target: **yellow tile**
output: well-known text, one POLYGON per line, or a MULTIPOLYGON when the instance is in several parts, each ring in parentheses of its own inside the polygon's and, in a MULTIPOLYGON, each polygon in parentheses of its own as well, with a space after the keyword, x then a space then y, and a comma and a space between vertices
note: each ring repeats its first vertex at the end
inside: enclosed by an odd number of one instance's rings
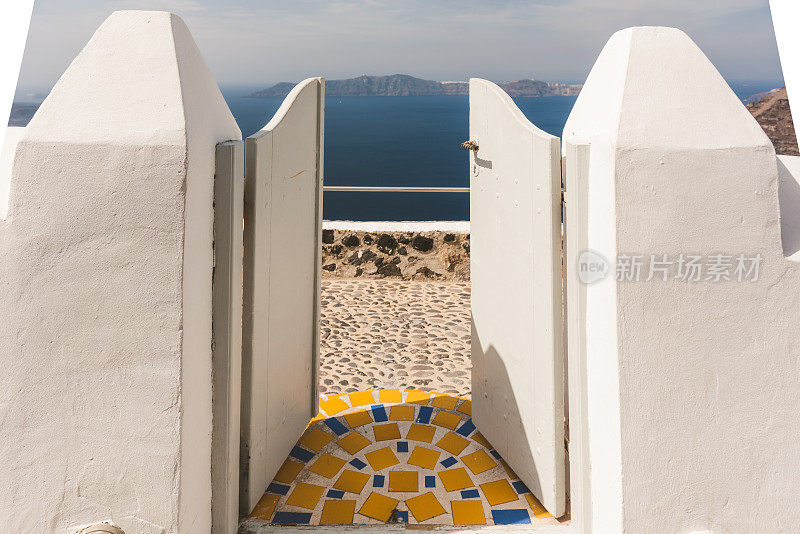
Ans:
POLYGON ((472 404, 470 400, 464 400, 460 406, 456 410, 460 412, 470 416, 472 415, 472 404))
POLYGON ((374 422, 368 410, 359 411, 344 415, 344 418, 347 422, 350 427, 353 428, 374 422))
POLYGON ((517 494, 507 480, 502 479, 497 481, 481 484, 479 484, 487 500, 491 506, 497 505, 517 500, 517 494))
POLYGON ((334 395, 325 400, 320 400, 320 409, 324 411, 327 415, 334 415, 350 407, 341 399, 341 395, 334 395))
POLYGON ((352 493, 360 494, 370 477, 369 474, 359 472, 354 470, 346 469, 340 476, 335 483, 333 487, 336 489, 352 493))
POLYGON ((281 496, 276 494, 264 494, 250 515, 250 516, 266 520, 270 519, 277 503, 281 496))
POLYGON ((336 475, 346 462, 346 460, 333 456, 325 452, 310 468, 310 471, 325 477, 328 478, 332 478, 336 475))
POLYGON ((284 484, 291 484, 305 465, 301 462, 297 462, 287 458, 284 462, 278 472, 275 476, 275 480, 284 484))
POLYGON ((373 492, 370 495, 359 510, 359 514, 384 522, 388 521, 399 502, 398 500, 373 492))
POLYGON ((385 441, 389 440, 400 439, 401 437, 399 429, 397 423, 390 423, 388 424, 378 425, 374 425, 373 428, 374 433, 376 442, 379 441, 385 441))
POLYGON ((365 447, 372 443, 368 438, 357 432, 351 432, 351 433, 338 440, 337 444, 343 449, 350 454, 353 455, 357 453, 365 447))
POLYGON ((473 434, 472 439, 481 445, 491 450, 493 447, 489 442, 480 432, 475 432, 477 433, 473 434))
POLYGON ((526 493, 525 497, 535 517, 540 519, 553 517, 543 506, 538 500, 537 498, 530 493, 526 493))
POLYGON ((433 400, 430 405, 435 407, 449 409, 455 409, 458 401, 458 398, 447 395, 437 395, 433 400))
POLYGON ((406 500, 406 504, 416 520, 420 522, 427 520, 445 513, 445 510, 431 491, 406 500))
POLYGON ((415 406, 399 405, 390 407, 390 415, 389 419, 393 421, 413 421, 415 414, 415 406))
POLYGON ((482 473, 497 466, 497 463, 482 448, 476 452, 462 456, 461 460, 470 470, 475 475, 482 473))
POLYGON ((447 491, 454 491, 471 487, 474 485, 465 468, 456 468, 447 470, 441 471, 437 474, 446 490, 447 491))
POLYGON ((379 403, 402 403, 402 393, 397 389, 380 389, 379 392, 379 403))
POLYGON ((352 407, 363 406, 369 406, 375 404, 374 398, 372 392, 373 391, 362 391, 349 394, 349 397, 352 407))
POLYGON ((408 465, 413 465, 427 469, 434 469, 441 454, 441 452, 418 446, 415 447, 407 461, 408 465))
POLYGON ((443 411, 439 411, 435 416, 432 421, 433 424, 439 426, 447 428, 454 431, 461 421, 461 417, 455 414, 449 412, 443 411))
POLYGON ((325 487, 301 482, 302 483, 297 483, 286 502, 286 504, 312 510, 315 508, 325 489, 325 487))
POLYGON ((515 479, 519 478, 516 474, 511 468, 504 460, 500 459, 499 462, 505 471, 508 476, 513 479, 515 479))
POLYGON ((431 443, 435 433, 436 428, 432 426, 417 423, 413 423, 410 428, 405 439, 431 443))
POLYGON ((384 447, 384 448, 373 451, 365 455, 373 470, 378 471, 385 468, 390 467, 399 463, 399 461, 393 451, 388 447, 384 447))
POLYGON ((334 439, 333 435, 329 434, 318 428, 311 428, 300 438, 299 443, 312 451, 317 452, 328 443, 334 439))
POLYGON ((418 471, 389 471, 388 490, 391 492, 415 492, 419 491, 418 480, 418 471))
POLYGON ((414 390, 407 391, 406 400, 407 403, 411 403, 427 405, 431 397, 431 393, 422 391, 414 390))
POLYGON ((478 500, 452 500, 451 506, 454 525, 485 525, 486 521, 482 502, 478 500))
POLYGON ((468 440, 452 432, 449 432, 439 440, 436 445, 441 448, 454 455, 460 455, 469 444, 468 440))
POLYGON ((326 500, 324 503, 319 525, 352 524, 353 520, 356 500, 326 500))

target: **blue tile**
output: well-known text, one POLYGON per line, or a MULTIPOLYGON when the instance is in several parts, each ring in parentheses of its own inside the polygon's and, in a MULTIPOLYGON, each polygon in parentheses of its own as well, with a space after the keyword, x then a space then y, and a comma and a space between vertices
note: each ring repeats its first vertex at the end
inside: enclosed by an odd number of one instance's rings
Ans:
POLYGON ((330 498, 338 499, 342 499, 344 495, 344 491, 338 490, 330 489, 326 495, 330 498))
POLYGON ((398 522, 403 523, 408 523, 408 517, 409 519, 408 511, 397 511, 397 518, 398 522))
POLYGON ((457 461, 454 457, 450 457, 445 459, 440 462, 445 468, 448 468, 457 463, 457 461))
POLYGON ((431 419, 432 411, 433 413, 433 408, 429 406, 421 406, 419 413, 417 417, 416 422, 425 424, 429 424, 431 419))
POLYGON ((313 452, 309 451, 298 446, 295 446, 290 453, 290 456, 303 462, 307 462, 311 460, 315 456, 313 452))
POLYGON ((388 417, 385 409, 383 405, 373 405, 371 409, 372 409, 373 417, 375 422, 383 422, 388 421, 388 417))
POLYGON ((493 449, 489 452, 497 459, 500 459, 501 457, 498 451, 497 451, 493 449))
POLYGON ((310 522, 312 514, 310 513, 286 512, 276 512, 271 523, 277 524, 290 525, 308 525, 310 522))
POLYGON ((436 486, 436 477, 434 476, 425 476, 425 487, 428 488, 435 488, 436 486))
POLYGON ((397 451, 400 452, 408 452, 409 448, 409 446, 408 442, 398 441, 397 444, 397 451))
POLYGON ((329 418, 324 420, 325 424, 338 435, 342 435, 348 432, 348 428, 337 418, 329 418))
POLYGON ((476 489, 471 489, 469 490, 463 490, 461 491, 461 495, 462 499, 479 498, 480 496, 479 491, 476 489))
POLYGON ((357 458, 353 458, 349 463, 353 466, 360 470, 364 468, 366 465, 364 462, 357 458))
POLYGON ((270 483, 266 491, 268 493, 272 493, 276 494, 285 495, 289 492, 290 486, 277 483, 273 482, 274 483, 270 483))
POLYGON ((385 482, 385 476, 383 475, 374 475, 373 482, 373 487, 383 487, 385 482))
POLYGON ((520 481, 516 481, 512 483, 512 485, 518 494, 530 493, 530 491, 524 483, 524 482, 520 481))
POLYGON ((531 523, 530 517, 526 509, 508 509, 506 510, 493 510, 491 511, 494 522, 497 525, 506 525, 527 524, 531 523))
POLYGON ((463 425, 456 430, 456 433, 466 437, 476 430, 476 427, 472 420, 473 419, 468 419, 463 425))

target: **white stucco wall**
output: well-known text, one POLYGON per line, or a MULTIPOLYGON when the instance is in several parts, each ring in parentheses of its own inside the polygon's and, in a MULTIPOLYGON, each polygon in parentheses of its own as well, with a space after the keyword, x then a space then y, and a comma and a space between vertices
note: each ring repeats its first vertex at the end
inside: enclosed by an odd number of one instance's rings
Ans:
POLYGON ((11 180, 12 168, 14 157, 18 143, 25 131, 25 127, 7 127, 2 146, 0 149, 0 219, 5 220, 7 214, 11 180))
POLYGON ((111 15, 63 75, 22 136, 16 151, 7 219, 0 230, 0 309, 5 319, 1 323, 0 421, 0 532, 71 532, 85 524, 111 519, 130 533, 208 532, 210 527, 211 391, 211 310, 214 152, 217 143, 242 136, 185 25, 177 16, 160 12, 118 12, 111 15))
POLYGON ((791 261, 800 261, 800 156, 778 156, 779 190, 781 229, 783 252, 791 261))
POLYGON ((800 329, 800 268, 784 256, 781 228, 779 201, 778 167, 771 142, 704 55, 684 33, 670 28, 634 28, 615 33, 598 59, 565 127, 565 140, 591 142, 588 202, 588 247, 614 259, 620 253, 651 255, 762 254, 763 260, 758 281, 687 282, 670 278, 636 282, 617 282, 612 278, 586 288, 586 344, 593 522, 595 532, 793 532, 800 522, 800 481, 795 475, 800 469, 800 417, 800 329))

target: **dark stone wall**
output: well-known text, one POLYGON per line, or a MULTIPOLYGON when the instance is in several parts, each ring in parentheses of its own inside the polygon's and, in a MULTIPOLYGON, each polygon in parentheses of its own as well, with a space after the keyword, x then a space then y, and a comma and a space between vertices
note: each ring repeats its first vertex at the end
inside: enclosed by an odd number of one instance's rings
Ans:
POLYGON ((388 278, 408 280, 451 281, 469 281, 470 235, 463 233, 451 233, 439 231, 418 232, 414 231, 386 232, 372 232, 323 229, 322 260, 323 278, 388 278))

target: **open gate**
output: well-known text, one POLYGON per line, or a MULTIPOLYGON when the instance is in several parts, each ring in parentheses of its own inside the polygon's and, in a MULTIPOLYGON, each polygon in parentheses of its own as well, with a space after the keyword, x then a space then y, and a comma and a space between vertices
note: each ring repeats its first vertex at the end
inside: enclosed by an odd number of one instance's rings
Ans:
POLYGON ((472 292, 472 379, 473 417, 479 429, 553 516, 560 517, 565 511, 564 377, 562 310, 561 207, 561 164, 559 139, 542 131, 528 121, 506 93, 497 84, 473 78, 470 82, 470 139, 474 143, 470 161, 471 276, 472 292))
MULTIPOLYGON (((561 187, 560 140, 532 125, 503 90, 491 82, 474 78, 470 82, 470 170, 473 417, 478 428, 554 517, 561 517, 566 509, 562 284, 561 187)), ((242 386, 241 513, 250 512, 318 408, 319 324, 322 168, 323 164, 324 79, 311 77, 295 87, 266 127, 246 140, 244 287, 242 386)))
POLYGON ((246 140, 245 160, 243 362, 241 446, 242 475, 240 510, 247 515, 258 502, 270 481, 309 422, 318 412, 317 378, 319 357, 319 318, 324 116, 324 78, 310 78, 298 84, 289 94, 271 121, 261 130, 246 140))

